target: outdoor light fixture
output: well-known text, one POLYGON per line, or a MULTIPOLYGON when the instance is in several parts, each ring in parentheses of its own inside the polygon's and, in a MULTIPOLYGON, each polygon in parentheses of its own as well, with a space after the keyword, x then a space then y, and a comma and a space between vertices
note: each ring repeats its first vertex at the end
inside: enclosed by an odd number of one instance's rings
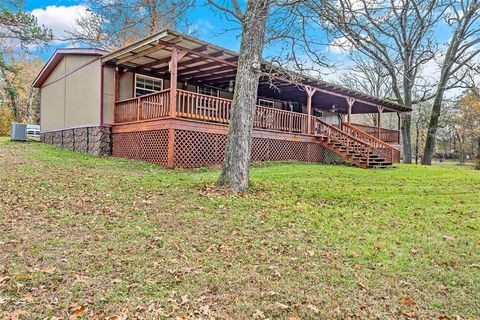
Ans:
POLYGON ((234 81, 232 80, 230 80, 228 84, 228 92, 232 93, 234 89, 234 81))
POLYGON ((337 111, 337 106, 334 104, 333 104, 331 109, 329 111, 333 113, 337 112, 338 110, 337 111))

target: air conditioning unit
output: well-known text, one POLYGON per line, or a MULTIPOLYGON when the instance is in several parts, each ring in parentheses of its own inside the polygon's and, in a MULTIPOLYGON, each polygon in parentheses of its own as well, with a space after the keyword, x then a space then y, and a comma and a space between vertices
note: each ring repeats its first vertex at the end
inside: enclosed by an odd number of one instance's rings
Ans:
POLYGON ((11 140, 14 141, 27 141, 27 124, 13 123, 12 122, 11 129, 11 140))

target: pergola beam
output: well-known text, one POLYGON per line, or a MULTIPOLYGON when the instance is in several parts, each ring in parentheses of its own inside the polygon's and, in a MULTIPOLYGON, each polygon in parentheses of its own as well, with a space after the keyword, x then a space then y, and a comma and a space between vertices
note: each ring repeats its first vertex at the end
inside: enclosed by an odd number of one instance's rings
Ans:
POLYGON ((117 66, 125 63, 148 55, 155 52, 160 51, 166 48, 166 46, 164 45, 159 45, 157 44, 152 47, 148 48, 137 53, 134 53, 130 56, 117 60, 116 62, 117 66))

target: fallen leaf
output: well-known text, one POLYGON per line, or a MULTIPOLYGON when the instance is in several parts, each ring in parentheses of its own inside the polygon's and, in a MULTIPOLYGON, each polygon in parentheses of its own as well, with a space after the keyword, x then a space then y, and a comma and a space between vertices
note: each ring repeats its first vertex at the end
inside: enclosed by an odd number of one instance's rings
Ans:
POLYGON ((415 316, 416 314, 414 310, 408 310, 406 311, 401 311, 401 315, 402 314, 410 318, 416 317, 415 316))
POLYGON ((276 302, 275 305, 277 308, 284 310, 289 309, 289 306, 278 302, 276 302))
POLYGON ((401 304, 411 306, 416 304, 416 302, 412 299, 409 297, 405 297, 401 299, 401 304))
POLYGON ((253 315, 253 318, 256 319, 263 319, 265 318, 265 314, 261 311, 257 309, 253 315))
POLYGON ((316 314, 320 313, 319 312, 319 309, 313 305, 309 304, 308 303, 307 308, 308 308, 314 312, 316 314))
POLYGON ((299 320, 301 319, 297 316, 292 316, 294 317, 289 317, 288 320, 299 320))
POLYGON ((46 268, 40 271, 42 271, 42 273, 50 274, 53 274, 56 269, 55 267, 49 267, 51 268, 46 268))
POLYGON ((82 305, 78 306, 72 305, 70 309, 70 310, 72 313, 72 314, 69 318, 69 320, 76 320, 80 317, 86 312, 87 308, 86 306, 82 305))

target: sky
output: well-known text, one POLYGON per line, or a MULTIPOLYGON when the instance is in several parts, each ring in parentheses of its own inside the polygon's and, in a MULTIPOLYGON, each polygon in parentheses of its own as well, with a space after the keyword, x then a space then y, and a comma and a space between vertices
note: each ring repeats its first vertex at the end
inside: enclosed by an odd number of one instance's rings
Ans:
MULTIPOLYGON (((239 51, 240 40, 238 37, 240 31, 237 24, 225 18, 225 16, 207 5, 201 5, 207 0, 197 0, 197 7, 190 11, 188 19, 195 31, 194 36, 234 51, 239 51), (236 29, 236 30, 224 33, 225 29, 236 29)), ((65 29, 73 29, 75 20, 87 10, 86 0, 25 0, 26 9, 32 13, 37 19, 40 24, 52 29, 54 35, 61 36, 65 29)), ((352 63, 349 59, 348 54, 337 47, 326 46, 325 52, 326 56, 330 63, 334 63, 344 71, 351 69, 352 63)), ((64 48, 70 46, 70 43, 64 42, 56 42, 45 49, 32 53, 39 56, 45 61, 49 59, 57 48, 64 48)), ((426 71, 430 77, 434 77, 439 71, 438 66, 434 66, 434 61, 431 66, 427 66, 426 71)), ((340 72, 323 75, 325 80, 337 82, 340 72)), ((448 41, 449 32, 443 32, 440 29, 437 33, 437 38, 442 41, 448 41)), ((269 56, 268 47, 264 53, 265 56, 269 56)))
MULTIPOLYGON (((33 15, 37 17, 39 24, 42 24, 51 29, 55 35, 61 35, 67 29, 71 29, 75 21, 86 9, 85 1, 79 0, 26 0, 26 9, 32 12, 33 15)), ((195 36, 231 50, 238 51, 239 47, 239 40, 237 37, 237 32, 232 32, 224 33, 222 30, 234 28, 235 24, 226 20, 223 16, 213 12, 211 8, 201 5, 191 13, 190 20, 195 31, 195 36)), ((56 48, 63 48, 69 46, 67 42, 59 43, 58 42, 41 51, 36 53, 46 60, 52 55, 56 48)))

